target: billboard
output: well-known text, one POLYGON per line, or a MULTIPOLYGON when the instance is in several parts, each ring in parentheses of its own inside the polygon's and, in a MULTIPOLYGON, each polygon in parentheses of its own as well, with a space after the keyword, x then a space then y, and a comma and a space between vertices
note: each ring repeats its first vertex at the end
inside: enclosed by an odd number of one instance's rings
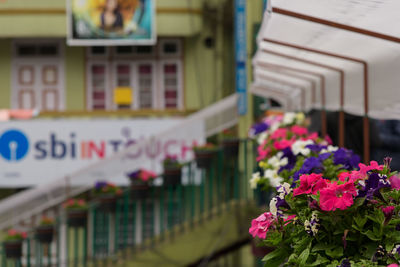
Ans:
POLYGON ((155 0, 67 0, 68 45, 91 46, 124 45, 152 45, 156 43, 155 20, 155 0))
MULTIPOLYGON (((107 120, 103 119, 89 120, 49 120, 15 121, 0 123, 0 187, 18 187, 35 186, 53 181, 62 177, 68 176, 77 171, 107 159, 129 147, 150 138, 151 142, 139 149, 135 149, 124 156, 121 160, 126 161, 128 166, 135 161, 142 162, 146 165, 141 167, 150 169, 158 173, 162 172, 162 162, 166 155, 176 156, 179 160, 185 162, 193 159, 192 145, 205 143, 205 132, 203 124, 199 123, 193 127, 182 129, 175 135, 166 135, 162 133, 178 125, 183 120, 178 118, 150 119, 130 119, 107 120), (151 138, 161 134, 163 138, 151 138)), ((106 178, 119 184, 123 184, 129 182, 125 176, 116 174, 116 176, 106 178)))

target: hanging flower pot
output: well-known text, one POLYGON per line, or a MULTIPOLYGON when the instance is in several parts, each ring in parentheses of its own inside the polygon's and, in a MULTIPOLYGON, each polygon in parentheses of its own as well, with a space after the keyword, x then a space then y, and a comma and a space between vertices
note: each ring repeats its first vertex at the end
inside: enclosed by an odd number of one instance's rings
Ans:
POLYGON ((222 143, 222 147, 225 157, 231 158, 236 157, 238 156, 239 150, 239 145, 240 141, 233 132, 228 130, 224 130, 222 134, 223 136, 222 143))
POLYGON ((86 227, 87 225, 87 210, 83 209, 79 210, 80 209, 69 209, 71 210, 67 210, 67 223, 69 227, 77 228, 82 227, 86 227))
POLYGON ((23 240, 26 239, 27 235, 25 232, 18 231, 14 229, 9 229, 5 238, 5 242, 3 244, 6 257, 12 259, 20 259, 22 255, 22 248, 23 240))
POLYGON ((155 173, 142 169, 128 174, 128 178, 130 179, 131 184, 130 188, 132 201, 133 200, 142 200, 147 198, 150 197, 151 189, 151 183, 157 176, 155 173))
POLYGON ((203 169, 209 169, 212 165, 213 160, 214 160, 217 153, 217 147, 214 145, 209 143, 202 146, 197 146, 193 148, 194 153, 197 167, 203 169))
POLYGON ((54 230, 54 226, 53 225, 49 225, 47 226, 39 226, 36 230, 36 236, 39 242, 44 243, 51 243, 53 239, 54 230))
POLYGON ((163 177, 164 181, 163 185, 166 186, 175 186, 181 184, 182 169, 182 165, 178 162, 177 158, 172 156, 167 156, 163 163, 164 169, 163 177))
POLYGON ((48 244, 52 242, 53 238, 54 230, 54 220, 50 218, 46 217, 43 217, 40 223, 39 227, 36 228, 36 238, 37 238, 39 242, 48 244))
POLYGON ((122 190, 117 186, 111 183, 107 182, 100 181, 95 184, 95 187, 92 192, 94 197, 98 199, 99 203, 99 208, 103 211, 107 213, 114 213, 116 210, 116 206, 117 200, 122 194, 122 190))
POLYGON ((67 223, 69 227, 79 228, 80 227, 86 227, 87 223, 87 209, 88 209, 86 201, 82 199, 69 199, 64 205, 65 210, 66 208, 67 216, 67 223))
POLYGON ((23 241, 21 240, 16 240, 14 241, 8 241, 4 242, 4 248, 6 257, 10 259, 20 259, 22 256, 22 247, 23 241))

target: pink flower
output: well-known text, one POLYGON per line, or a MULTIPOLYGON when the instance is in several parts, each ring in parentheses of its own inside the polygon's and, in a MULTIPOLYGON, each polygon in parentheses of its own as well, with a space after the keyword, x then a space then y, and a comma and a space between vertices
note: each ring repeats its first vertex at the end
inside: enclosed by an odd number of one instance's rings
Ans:
POLYGON ((23 239, 26 239, 27 237, 27 233, 25 232, 21 232, 21 235, 23 239))
POLYGON ((396 176, 393 176, 389 178, 389 180, 391 184, 392 189, 396 189, 399 190, 400 188, 400 177, 396 176))
POLYGON ((366 178, 366 176, 365 175, 361 175, 359 171, 352 171, 350 172, 343 172, 338 175, 339 181, 346 182, 354 182, 352 183, 359 181, 357 180, 362 180, 366 178))
POLYGON ((369 166, 368 164, 368 166, 362 163, 359 163, 360 173, 364 175, 369 171, 372 170, 383 170, 384 165, 380 165, 375 161, 371 161, 369 166))
POLYGON ((387 218, 392 216, 393 214, 393 212, 395 208, 394 206, 386 206, 388 207, 383 207, 381 208, 385 216, 386 218, 387 216, 387 218))
POLYGON ((8 232, 9 237, 10 236, 14 236, 18 234, 18 232, 14 229, 9 229, 8 232))
POLYGON ((312 133, 307 137, 301 139, 305 141, 307 140, 311 140, 316 141, 318 138, 318 133, 316 132, 312 133))
POLYGON ((388 267, 399 267, 399 265, 394 263, 392 264, 386 266, 388 267))
POLYGON ((328 145, 332 145, 333 143, 332 139, 328 136, 330 135, 326 135, 324 139, 328 144, 328 145))
POLYGON ((293 194, 293 196, 295 196, 303 194, 311 194, 315 195, 322 189, 326 187, 327 187, 327 183, 325 179, 323 179, 321 174, 314 174, 314 173, 309 175, 305 174, 301 176, 300 177, 300 185, 299 187, 294 189, 293 194))
POLYGON ((299 136, 303 136, 308 134, 308 132, 307 128, 296 125, 295 125, 291 127, 291 131, 296 135, 299 136))
POLYGON ((271 212, 267 212, 262 214, 258 217, 257 218, 252 220, 251 226, 249 230, 249 232, 253 237, 257 236, 262 239, 265 239, 267 233, 276 221, 276 219, 271 212))
POLYGON ((265 141, 262 145, 258 146, 257 151, 258 149, 258 156, 256 160, 259 161, 260 161, 266 158, 270 152, 270 148, 265 148, 265 143, 266 143, 265 141))
POLYGON ((292 140, 287 140, 283 139, 285 140, 275 141, 274 144, 274 148, 278 150, 282 150, 286 148, 291 146, 294 142, 296 140, 290 139, 292 140))
POLYGON ((277 128, 279 129, 275 130, 271 136, 271 139, 282 139, 286 138, 287 134, 287 129, 285 128, 277 128))
POLYGON ((147 180, 152 179, 156 177, 157 175, 153 172, 145 170, 142 170, 141 172, 142 180, 145 181, 149 181, 147 180))
POLYGON ((322 210, 327 211, 333 211, 337 209, 345 210, 353 204, 353 196, 357 196, 357 191, 353 182, 348 182, 344 184, 339 184, 335 183, 331 183, 325 188, 320 191, 320 206, 322 210))

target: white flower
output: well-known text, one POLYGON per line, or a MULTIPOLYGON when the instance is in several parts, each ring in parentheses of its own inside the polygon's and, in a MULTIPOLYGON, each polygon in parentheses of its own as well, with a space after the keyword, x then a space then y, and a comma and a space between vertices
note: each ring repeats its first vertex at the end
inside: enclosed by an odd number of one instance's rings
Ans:
POLYGON ((260 134, 257 139, 258 144, 260 145, 267 139, 269 134, 266 132, 264 132, 260 134))
POLYGON ((281 124, 278 122, 274 122, 276 123, 273 123, 270 127, 268 131, 271 133, 275 132, 277 129, 281 127, 281 124))
POLYGON ((338 147, 329 145, 327 148, 328 149, 323 149, 319 152, 322 154, 323 153, 334 152, 338 150, 338 147))
POLYGON ((314 141, 310 140, 303 141, 301 140, 297 140, 296 142, 292 144, 291 149, 294 155, 303 154, 301 155, 307 156, 312 151, 308 148, 305 147, 308 145, 314 144, 314 141))
POLYGON ((283 180, 283 178, 282 178, 278 175, 277 170, 275 170, 267 169, 264 174, 264 177, 268 179, 269 179, 270 185, 274 187, 276 187, 280 185, 280 184, 283 180))
POLYGON ((276 198, 272 198, 269 205, 270 209, 270 212, 275 216, 277 216, 277 207, 276 209, 277 200, 276 198))
POLYGON ((305 116, 304 113, 300 112, 301 113, 297 113, 296 116, 296 124, 303 124, 305 120, 305 116))
POLYGON ((257 187, 257 185, 261 178, 260 179, 260 174, 261 173, 257 172, 252 174, 252 178, 250 180, 250 186, 252 189, 256 189, 257 187))
POLYGON ((288 112, 284 114, 283 118, 282 123, 286 125, 289 125, 294 123, 296 119, 296 113, 290 112, 288 112))
POLYGON ((280 193, 280 197, 283 193, 284 196, 287 195, 292 192, 292 188, 291 188, 290 184, 289 184, 285 182, 285 183, 282 184, 278 186, 277 192, 280 193))
POLYGON ((281 159, 282 155, 283 157, 283 152, 278 152, 277 155, 276 155, 272 157, 268 160, 268 164, 272 166, 275 169, 279 169, 279 168, 288 164, 288 159, 286 157, 281 159))

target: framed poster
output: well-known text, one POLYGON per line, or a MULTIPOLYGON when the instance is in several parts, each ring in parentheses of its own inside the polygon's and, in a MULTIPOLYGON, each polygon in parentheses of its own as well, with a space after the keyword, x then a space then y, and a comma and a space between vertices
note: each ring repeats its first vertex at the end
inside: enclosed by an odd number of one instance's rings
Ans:
POLYGON ((155 0, 67 0, 67 17, 68 45, 87 46, 105 46, 128 45, 153 45, 156 41, 155 18, 155 0))

